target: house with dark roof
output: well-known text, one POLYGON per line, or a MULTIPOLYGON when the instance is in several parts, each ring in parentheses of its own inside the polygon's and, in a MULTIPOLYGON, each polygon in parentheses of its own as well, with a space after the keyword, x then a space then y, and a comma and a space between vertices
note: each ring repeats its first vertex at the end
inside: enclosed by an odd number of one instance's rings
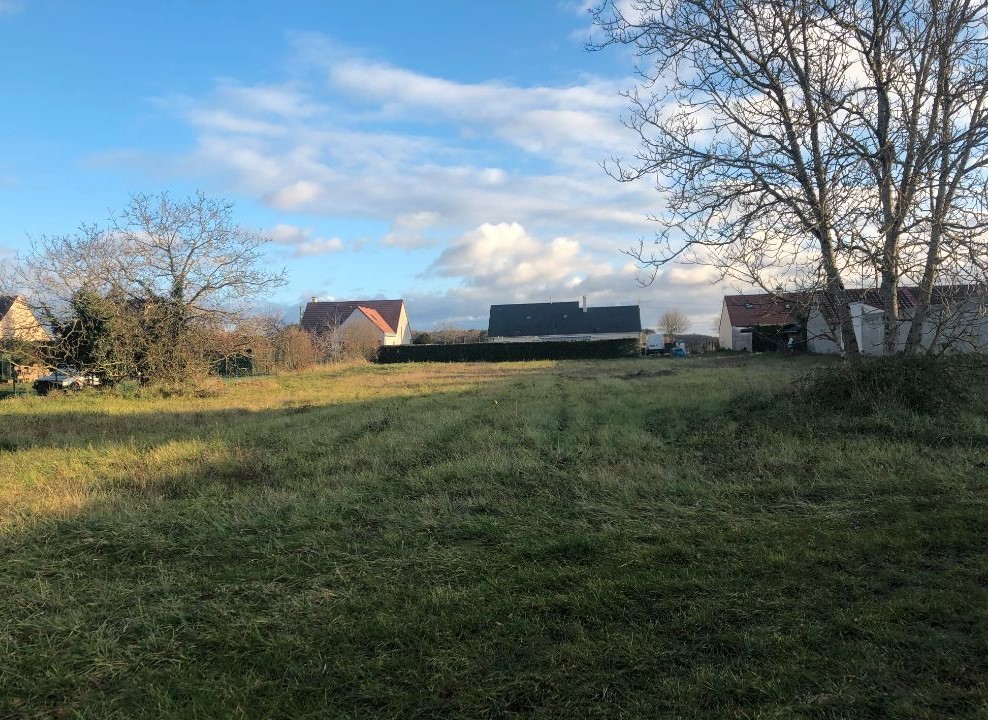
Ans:
MULTIPOLYGON (((735 295, 725 296, 720 321, 720 344, 726 350, 769 351, 783 349, 791 337, 811 352, 823 354, 842 354, 843 342, 837 310, 823 292, 735 295)), ((923 329, 922 346, 936 348, 949 347, 959 350, 988 350, 988 306, 983 288, 966 285, 945 285, 935 288, 929 315, 923 329)), ((866 355, 884 355, 885 303, 878 288, 847 288, 849 309, 858 347, 866 355)), ((904 348, 919 294, 918 288, 905 286, 898 289, 899 323, 898 349, 904 348)))
POLYGON ((589 340, 641 338, 640 309, 638 305, 598 307, 587 307, 585 297, 582 305, 576 301, 539 303, 499 304, 491 305, 488 332, 488 342, 520 342, 574 340, 589 340))
POLYGON ((411 332, 405 305, 402 299, 390 300, 368 300, 322 301, 313 298, 305 307, 301 319, 302 330, 318 335, 357 331, 368 333, 377 339, 380 345, 396 345, 409 344, 411 340, 411 332))

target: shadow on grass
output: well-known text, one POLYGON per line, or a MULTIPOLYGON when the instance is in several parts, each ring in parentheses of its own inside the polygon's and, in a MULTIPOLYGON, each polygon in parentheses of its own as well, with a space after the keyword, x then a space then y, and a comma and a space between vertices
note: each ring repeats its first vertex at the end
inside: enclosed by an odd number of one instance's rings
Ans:
MULTIPOLYGON (((785 446, 785 426, 744 436, 745 417, 724 421, 736 398, 690 410, 656 430, 670 433, 661 455, 636 462, 655 412, 642 379, 617 364, 607 371, 604 392, 593 394, 587 367, 573 367, 569 380, 507 378, 462 391, 271 409, 156 413, 109 417, 98 412, 52 412, 15 430, 9 458, 41 462, 40 471, 70 487, 89 462, 107 468, 76 513, 27 516, 0 536, 0 716, 233 717, 521 717, 975 717, 984 698, 986 628, 977 619, 984 602, 983 508, 972 491, 917 497, 908 485, 879 493, 867 472, 834 484, 827 502, 789 507, 755 498, 731 474, 800 455, 785 446), (733 438, 739 454, 721 455, 733 438)), ((782 464, 760 484, 775 494, 804 478, 782 464)))

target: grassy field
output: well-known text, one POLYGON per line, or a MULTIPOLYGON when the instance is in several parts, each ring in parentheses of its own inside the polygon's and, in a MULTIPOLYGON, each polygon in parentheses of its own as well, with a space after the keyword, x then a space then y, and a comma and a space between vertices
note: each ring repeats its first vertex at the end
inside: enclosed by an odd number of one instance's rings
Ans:
POLYGON ((719 359, 451 365, 358 366, 235 382, 189 398, 93 393, 0 401, 0 717, 571 718, 988 718, 988 412, 964 411, 946 419, 901 412, 820 414, 777 396, 812 359, 719 359))

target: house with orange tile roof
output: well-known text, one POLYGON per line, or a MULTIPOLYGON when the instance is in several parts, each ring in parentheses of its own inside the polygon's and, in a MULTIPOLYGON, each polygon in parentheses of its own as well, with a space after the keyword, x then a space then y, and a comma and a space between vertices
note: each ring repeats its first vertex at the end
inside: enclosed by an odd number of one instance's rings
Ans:
POLYGON ((316 335, 332 334, 339 332, 356 332, 367 333, 376 338, 380 345, 394 345, 411 344, 411 335, 409 321, 403 300, 366 300, 322 301, 312 298, 303 311, 301 319, 301 329, 316 335))

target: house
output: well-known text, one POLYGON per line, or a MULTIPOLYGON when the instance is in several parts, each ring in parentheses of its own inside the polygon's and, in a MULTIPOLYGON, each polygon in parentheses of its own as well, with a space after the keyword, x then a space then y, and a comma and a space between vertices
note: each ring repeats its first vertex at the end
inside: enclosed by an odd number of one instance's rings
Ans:
POLYGON ((811 298, 810 293, 783 293, 777 294, 728 295, 724 297, 719 327, 719 342, 722 349, 754 352, 775 351, 786 347, 791 336, 797 343, 803 340, 803 320, 806 316, 811 298))
POLYGON ((0 340, 10 340, 26 342, 40 342, 50 340, 50 335, 37 319, 32 311, 22 297, 0 295, 0 340))
POLYGON ((599 307, 587 307, 585 296, 581 305, 578 301, 491 305, 488 332, 488 342, 519 342, 577 340, 595 340, 632 338, 639 339, 641 335, 640 309, 638 305, 599 307))
POLYGON ((376 339, 380 345, 402 345, 411 343, 411 333, 404 301, 400 299, 392 300, 368 300, 322 301, 312 298, 311 302, 307 303, 301 317, 301 326, 303 330, 315 334, 357 331, 368 334, 376 339))
MULTIPOLYGON (((734 295, 724 297, 720 322, 720 344, 725 349, 756 351, 772 351, 784 348, 791 337, 811 352, 823 354, 839 354, 843 352, 843 341, 836 308, 821 291, 791 293, 734 295)), ((922 345, 939 349, 947 346, 966 351, 988 348, 988 320, 984 290, 975 286, 961 285, 946 285, 935 288, 929 315, 924 325, 922 345)), ((885 314, 884 303, 878 288, 848 288, 846 291, 853 328, 859 349, 865 355, 884 355, 884 334, 885 314)), ((898 292, 899 317, 898 350, 904 349, 920 291, 915 287, 899 287, 898 292)))
POLYGON ((0 295, 0 383, 6 383, 16 377, 20 382, 29 383, 47 372, 46 368, 37 361, 36 344, 51 340, 48 331, 43 327, 22 297, 14 296, 0 295))
MULTIPOLYGON (((937 350, 948 347, 959 351, 988 350, 988 298, 983 287, 972 285, 942 285, 934 288, 930 309, 924 325, 920 346, 937 350)), ((885 302, 877 288, 847 289, 851 317, 858 346, 863 355, 884 355, 885 302)), ((833 354, 842 352, 843 342, 836 309, 821 292, 811 305, 806 324, 809 351, 833 354)), ((898 287, 897 297, 899 314, 897 338, 897 351, 904 349, 919 297, 919 287, 898 287)))

